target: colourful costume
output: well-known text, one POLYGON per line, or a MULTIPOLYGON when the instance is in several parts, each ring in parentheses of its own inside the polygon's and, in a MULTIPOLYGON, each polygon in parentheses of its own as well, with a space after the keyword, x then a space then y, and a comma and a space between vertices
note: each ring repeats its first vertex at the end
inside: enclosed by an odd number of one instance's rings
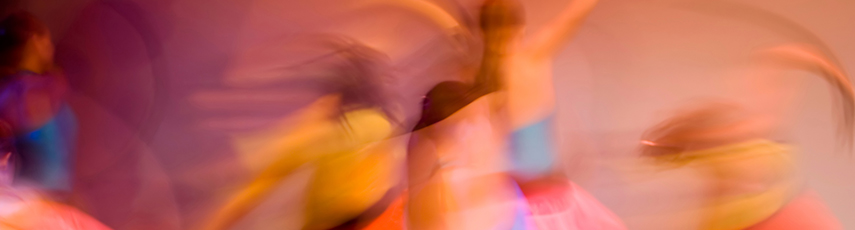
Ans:
MULTIPOLYGON (((308 196, 304 214, 307 219, 303 229, 328 229, 352 220, 358 217, 381 200, 398 182, 396 165, 402 164, 395 158, 403 156, 394 154, 381 142, 392 134, 392 126, 383 114, 377 111, 365 109, 347 113, 340 122, 328 122, 312 125, 311 130, 318 133, 311 140, 295 143, 285 143, 299 146, 283 146, 291 151, 282 153, 275 162, 259 175, 258 180, 282 180, 283 172, 287 173, 305 164, 314 165, 314 175, 307 192, 308 196)), ((274 141, 265 149, 282 149, 282 144, 274 141)))
MULTIPOLYGON (((746 229, 769 220, 790 205, 794 198, 803 196, 803 190, 800 183, 794 175, 795 163, 790 155, 791 151, 787 146, 766 140, 755 140, 697 151, 686 152, 672 156, 663 156, 656 159, 678 164, 698 168, 710 173, 713 178, 717 192, 711 203, 703 207, 705 222, 702 227, 709 230, 735 230, 746 229)), ((798 219, 803 217, 792 217, 798 219)))
POLYGON ((70 190, 73 171, 71 167, 76 133, 76 120, 71 108, 62 101, 66 88, 52 76, 39 75, 26 72, 17 74, 8 76, 0 82, 0 116, 7 121, 22 135, 18 137, 18 147, 23 163, 21 176, 36 182, 45 188, 56 190, 70 190), (24 128, 37 128, 27 133, 19 132, 24 128), (38 127, 25 127, 41 122, 45 122, 38 127))

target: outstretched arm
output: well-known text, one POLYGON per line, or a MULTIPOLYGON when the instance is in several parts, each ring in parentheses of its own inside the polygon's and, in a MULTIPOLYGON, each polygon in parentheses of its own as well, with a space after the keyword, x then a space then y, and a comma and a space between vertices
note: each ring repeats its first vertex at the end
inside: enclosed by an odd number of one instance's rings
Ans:
POLYGON ((426 17, 436 24, 444 29, 452 29, 457 28, 461 25, 454 17, 435 4, 424 0, 369 0, 363 4, 370 5, 389 6, 402 8, 426 17))
POLYGON ((280 182, 298 168, 309 160, 301 157, 303 151, 296 151, 297 153, 288 153, 287 155, 293 157, 281 157, 268 167, 253 180, 250 184, 234 195, 215 213, 211 220, 204 229, 209 230, 216 230, 229 229, 236 223, 253 210, 267 197, 272 193, 280 182))
POLYGON ((366 0, 358 8, 383 6, 392 7, 403 9, 429 19, 434 24, 442 29, 445 34, 445 38, 457 48, 461 52, 470 52, 471 44, 474 39, 469 29, 448 12, 441 7, 433 3, 426 0, 366 0))
POLYGON ((334 149, 336 145, 331 145, 327 143, 337 143, 329 137, 335 138, 334 135, 329 135, 329 128, 316 125, 305 125, 304 127, 293 131, 296 135, 279 140, 258 151, 260 152, 273 151, 283 153, 251 181, 250 184, 230 198, 225 205, 218 210, 204 229, 211 230, 228 229, 259 205, 275 189, 277 184, 305 163, 312 161, 319 157, 326 150, 323 146, 334 149))
POLYGON ((802 67, 815 69, 825 74, 826 80, 836 84, 838 83, 846 87, 842 90, 849 95, 855 95, 853 93, 852 84, 844 72, 834 62, 817 50, 807 45, 793 44, 788 44, 775 47, 764 51, 763 53, 779 60, 794 64, 798 67, 802 67))
POLYGON ((768 49, 761 52, 761 58, 770 57, 776 62, 785 64, 790 67, 803 68, 819 72, 838 94, 839 96, 840 109, 842 110, 841 122, 839 131, 846 147, 851 147, 852 143, 852 138, 855 132, 855 90, 850 80, 842 68, 840 68, 836 62, 827 55, 812 46, 800 44, 787 44, 768 49))
POLYGON ((536 33, 530 42, 525 48, 534 58, 541 59, 551 58, 556 55, 573 36, 574 36, 585 19, 597 4, 600 0, 571 0, 571 2, 552 22, 548 24, 542 29, 536 33))

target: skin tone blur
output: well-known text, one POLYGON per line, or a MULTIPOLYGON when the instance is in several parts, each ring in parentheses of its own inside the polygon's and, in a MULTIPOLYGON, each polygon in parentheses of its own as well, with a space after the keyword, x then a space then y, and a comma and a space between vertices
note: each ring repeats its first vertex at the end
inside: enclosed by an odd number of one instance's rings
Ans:
MULTIPOLYGON (((143 151, 169 156, 154 160, 171 168, 162 183, 175 187, 176 210, 173 215, 187 228, 208 225, 209 229, 224 229, 252 216, 303 215, 304 197, 295 194, 287 212, 258 210, 257 204, 272 202, 275 189, 309 160, 276 161, 283 153, 320 136, 317 132, 337 124, 342 106, 342 95, 317 96, 308 85, 294 84, 296 89, 256 89, 278 84, 292 84, 272 79, 285 75, 262 64, 292 61, 264 56, 242 61, 237 55, 260 41, 277 40, 279 36, 318 32, 344 32, 386 55, 405 81, 392 87, 411 94, 400 97, 410 101, 399 130, 407 130, 418 113, 416 96, 435 80, 452 78, 469 84, 478 71, 482 52, 494 54, 503 85, 500 90, 477 100, 441 122, 414 132, 409 152, 409 162, 398 162, 400 183, 408 186, 405 199, 410 229, 486 229, 511 222, 515 215, 516 188, 568 181, 562 174, 575 166, 560 163, 552 173, 532 179, 495 169, 510 164, 503 147, 511 134, 556 115, 562 102, 575 100, 558 95, 578 94, 564 83, 592 88, 592 106, 579 105, 580 111, 594 117, 586 120, 565 119, 572 123, 593 123, 580 132, 596 145, 618 139, 608 136, 631 129, 645 129, 644 120, 667 121, 675 117, 645 114, 644 109, 656 110, 684 95, 731 89, 737 98, 721 108, 724 117, 663 139, 633 137, 619 144, 663 147, 668 151, 696 153, 758 140, 786 140, 792 120, 806 109, 797 104, 808 78, 784 79, 779 76, 805 70, 836 85, 833 96, 855 97, 842 67, 808 44, 787 44, 755 52, 757 60, 745 61, 751 70, 747 75, 708 81, 726 85, 721 90, 712 86, 672 90, 683 79, 697 80, 707 75, 691 66, 681 62, 657 65, 656 48, 709 56, 702 50, 742 43, 730 40, 746 40, 740 52, 750 51, 763 36, 735 35, 738 39, 698 38, 723 27, 745 33, 727 18, 708 28, 691 24, 702 20, 692 13, 641 15, 670 7, 672 1, 644 3, 579 0, 533 2, 520 0, 520 4, 534 6, 534 13, 561 12, 556 15, 536 16, 532 21, 481 32, 462 18, 475 15, 481 0, 365 0, 292 3, 263 0, 210 2, 191 0, 141 2, 141 13, 156 24, 157 34, 149 35, 164 42, 163 53, 150 52, 151 58, 168 62, 172 75, 163 94, 169 97, 167 120, 143 151), (597 18, 593 29, 585 32, 582 49, 566 49, 592 11, 620 14, 597 18), (595 83, 585 84, 566 56, 588 60, 595 83), (255 68, 256 72, 229 75, 234 66, 255 68), (269 168, 279 168, 274 177, 258 177, 269 168), (611 84, 629 87, 623 82, 633 82, 635 91, 606 86, 611 84), (668 79, 662 85, 644 84, 657 81, 656 74, 668 79), (221 75, 236 78, 221 82, 212 81, 221 75), (620 110, 621 103, 631 104, 632 110, 620 110), (429 40, 433 43, 419 48, 418 41, 429 40), (542 18, 551 19, 544 25, 538 25, 542 18)), ((727 173, 747 175, 741 178, 795 178, 799 175, 781 174, 765 160, 698 165, 657 164, 631 150, 622 151, 644 166, 624 164, 618 160, 602 163, 623 172, 628 180, 657 180, 669 172, 692 179, 700 192, 691 205, 715 206, 727 196, 763 191, 768 181, 723 177, 727 173)), ((671 214, 656 222, 665 223, 676 216, 705 225, 716 221, 714 212, 660 212, 654 199, 638 215, 621 209, 621 204, 610 198, 644 191, 628 186, 596 190, 600 179, 610 175, 592 174, 596 182, 584 183, 585 175, 570 175, 624 218, 671 214)), ((112 37, 138 36, 131 31, 97 30, 109 24, 123 24, 105 21, 88 28, 113 40, 111 45, 96 38, 68 53, 57 52, 58 61, 77 59, 73 52, 115 52, 117 56, 133 56, 120 45, 133 42, 112 37)), ((28 44, 21 68, 40 74, 56 71, 51 34, 35 36, 28 44)), ((22 127, 33 130, 49 121, 56 113, 48 96, 33 93, 25 104, 29 123, 22 127)), ((790 4, 775 5, 828 37, 835 25, 792 12, 804 12, 790 4)), ((125 72, 100 74, 119 79, 148 75, 147 62, 138 66, 107 60, 101 61, 125 72)), ((136 159, 127 160, 133 167, 105 160, 92 163, 104 168, 136 168, 136 159)), ((92 99, 123 104, 127 95, 102 95, 92 99)), ((311 56, 298 51, 272 48, 268 51, 285 56, 311 56)), ((657 190, 679 190, 683 183, 660 183, 657 190)), ((66 31, 53 31, 60 37, 86 30, 71 25, 66 31)), ((90 148, 112 155, 114 142, 90 148)), ((694 101, 674 114, 704 106, 701 101, 694 101)), ((106 135, 127 122, 103 125, 106 135)), ((842 139, 846 139, 845 120, 838 123, 842 139)), ((815 200, 796 199, 794 203, 821 204, 815 200)), ((662 204, 681 199, 661 195, 662 204)), ((138 83, 146 89, 151 78, 138 83)), ((77 24, 71 19, 56 25, 77 24)), ((91 196, 97 199, 110 188, 91 196)), ((74 81, 78 84, 98 85, 92 82, 74 81)), ((836 52, 847 47, 836 44, 836 52)), ((783 214, 798 209, 781 209, 783 214)), ((590 151, 605 155, 618 153, 590 151)), ((291 223, 299 229, 304 223, 291 223)), ((323 144, 318 151, 334 144, 323 144)))

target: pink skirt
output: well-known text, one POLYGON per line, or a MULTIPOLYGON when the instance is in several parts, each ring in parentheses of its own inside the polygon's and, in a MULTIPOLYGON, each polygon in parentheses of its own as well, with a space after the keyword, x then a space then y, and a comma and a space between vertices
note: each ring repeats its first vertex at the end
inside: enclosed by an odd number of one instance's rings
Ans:
POLYGON ((569 181, 565 184, 551 185, 535 189, 526 193, 531 213, 528 218, 531 222, 535 223, 539 230, 625 230, 626 228, 622 221, 614 214, 594 197, 589 194, 580 187, 569 181))

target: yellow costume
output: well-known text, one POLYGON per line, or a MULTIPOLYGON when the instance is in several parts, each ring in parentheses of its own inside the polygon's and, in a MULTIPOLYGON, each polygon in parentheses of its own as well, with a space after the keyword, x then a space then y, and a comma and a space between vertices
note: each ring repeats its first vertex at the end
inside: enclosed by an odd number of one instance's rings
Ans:
MULTIPOLYGON (((392 134, 392 126, 383 114, 375 110, 364 109, 347 113, 340 122, 325 121, 308 124, 302 124, 304 128, 297 128, 291 135, 275 140, 262 137, 267 143, 254 146, 260 152, 277 151, 281 154, 262 171, 253 183, 235 198, 226 209, 228 213, 239 213, 247 211, 247 207, 251 208, 272 190, 273 186, 296 169, 306 164, 314 166, 314 173, 307 192, 304 229, 329 229, 358 216, 381 199, 389 189, 398 182, 396 170, 402 155, 396 153, 386 139, 392 134)), ((225 214, 224 216, 235 217, 231 214, 225 214)))
POLYGON ((792 158, 790 149, 786 146, 766 140, 756 140, 697 151, 686 152, 673 156, 663 156, 656 159, 699 168, 711 173, 719 190, 711 202, 701 210, 705 215, 707 222, 703 224, 702 229, 711 230, 733 230, 744 229, 754 225, 768 218, 780 209, 797 193, 798 187, 797 181, 793 175, 795 165, 792 158))

